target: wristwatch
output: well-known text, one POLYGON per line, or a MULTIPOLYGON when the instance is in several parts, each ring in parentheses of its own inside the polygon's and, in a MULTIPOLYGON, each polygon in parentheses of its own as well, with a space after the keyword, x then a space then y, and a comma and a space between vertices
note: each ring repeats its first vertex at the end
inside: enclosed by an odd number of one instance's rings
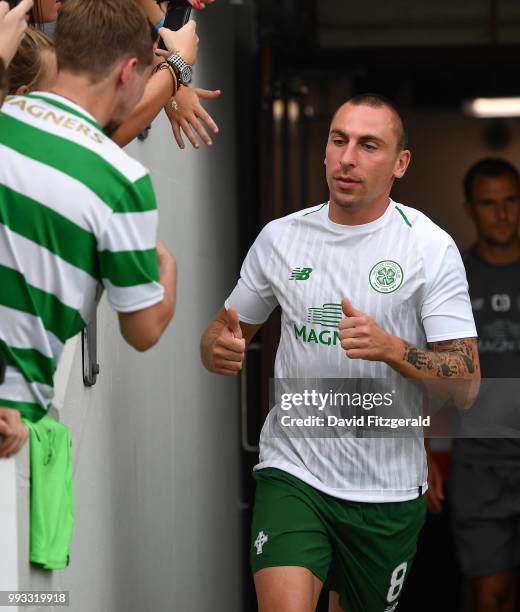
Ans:
POLYGON ((192 66, 187 63, 178 53, 173 53, 165 59, 168 64, 174 71, 177 77, 178 85, 188 85, 192 81, 193 71, 192 66))

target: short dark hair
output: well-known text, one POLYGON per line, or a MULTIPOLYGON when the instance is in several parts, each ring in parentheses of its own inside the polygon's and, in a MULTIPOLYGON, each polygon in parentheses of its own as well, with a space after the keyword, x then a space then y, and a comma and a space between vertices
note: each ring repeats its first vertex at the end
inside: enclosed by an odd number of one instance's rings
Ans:
POLYGON ((78 73, 88 74, 93 82, 98 82, 104 79, 117 61, 128 57, 137 57, 139 64, 139 69, 143 70, 153 62, 153 43, 147 18, 136 0, 66 0, 60 10, 58 16, 55 41, 58 70, 63 69, 78 73))
POLYGON ((397 145, 399 150, 407 149, 408 145, 408 131, 400 111, 395 103, 385 96, 375 93, 363 93, 355 96, 348 100, 347 103, 357 106, 361 106, 362 105, 374 108, 388 108, 393 112, 396 117, 399 131, 398 141, 397 145))
POLYGON ((483 158, 472 165, 465 174, 463 181, 465 199, 470 204, 473 200, 473 189, 474 183, 477 177, 496 177, 508 174, 512 175, 516 181, 520 184, 520 174, 515 166, 506 160, 501 158, 483 158))

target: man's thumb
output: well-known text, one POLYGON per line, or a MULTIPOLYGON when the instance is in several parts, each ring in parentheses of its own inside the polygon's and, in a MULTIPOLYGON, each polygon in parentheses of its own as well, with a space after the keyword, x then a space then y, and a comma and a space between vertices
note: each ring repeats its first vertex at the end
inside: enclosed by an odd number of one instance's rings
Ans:
POLYGON ((357 312, 352 305, 349 299, 345 297, 342 301, 342 309, 345 316, 348 317, 354 316, 358 313, 357 312))
POLYGON ((237 312, 235 308, 231 308, 226 311, 227 323, 230 330, 236 338, 242 338, 242 331, 240 326, 239 317, 237 312))

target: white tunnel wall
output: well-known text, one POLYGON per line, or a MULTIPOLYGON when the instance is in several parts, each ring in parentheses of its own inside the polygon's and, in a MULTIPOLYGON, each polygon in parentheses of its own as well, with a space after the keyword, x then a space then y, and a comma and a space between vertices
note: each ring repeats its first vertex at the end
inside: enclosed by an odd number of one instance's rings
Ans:
POLYGON ((159 203, 161 237, 178 261, 178 297, 175 318, 157 347, 142 355, 125 345, 119 335, 116 316, 103 298, 98 315, 98 359, 101 369, 97 384, 91 390, 83 386, 81 375, 81 346, 76 346, 60 419, 72 428, 75 463, 76 524, 69 569, 43 578, 35 572, 21 581, 70 590, 72 612, 137 612, 221 610, 239 612, 242 584, 240 544, 241 530, 239 479, 240 467, 237 381, 211 375, 202 368, 199 358, 200 334, 234 285, 237 267, 237 214, 232 12, 239 9, 222 0, 202 13, 198 25, 200 42, 195 85, 223 91, 222 99, 206 105, 221 127, 212 150, 177 149, 169 124, 163 114, 155 121, 148 139, 128 146, 128 152, 150 168, 159 203))

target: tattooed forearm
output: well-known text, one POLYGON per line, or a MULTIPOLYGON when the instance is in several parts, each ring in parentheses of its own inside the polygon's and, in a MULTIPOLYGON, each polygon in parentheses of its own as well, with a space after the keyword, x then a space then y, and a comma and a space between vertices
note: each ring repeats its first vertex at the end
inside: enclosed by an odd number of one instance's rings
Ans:
POLYGON ((412 346, 405 342, 405 351, 404 360, 412 365, 419 370, 424 369, 429 370, 433 370, 434 366, 433 361, 430 356, 428 351, 412 346))
POLYGON ((404 360, 415 368, 432 376, 441 377, 470 378, 478 374, 479 366, 477 343, 475 338, 457 339, 429 344, 429 350, 416 347, 405 342, 404 360))

